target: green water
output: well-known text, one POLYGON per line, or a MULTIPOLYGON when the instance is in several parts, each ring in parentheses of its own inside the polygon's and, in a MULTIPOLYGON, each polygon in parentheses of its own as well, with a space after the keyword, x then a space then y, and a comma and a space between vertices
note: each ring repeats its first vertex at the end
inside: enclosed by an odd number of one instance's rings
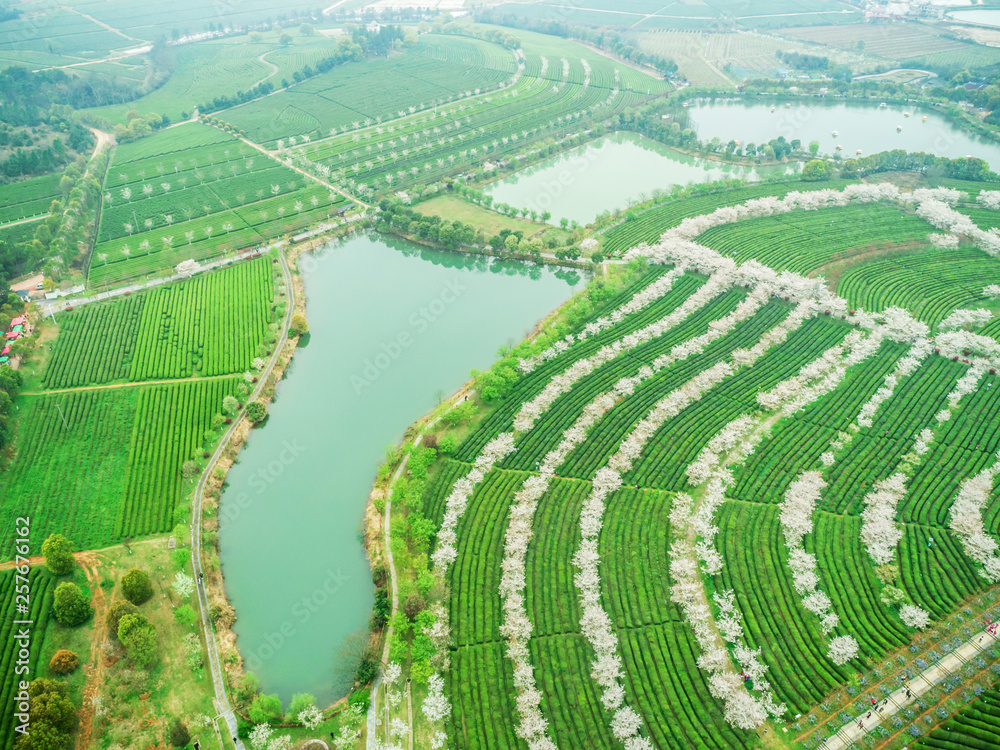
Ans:
POLYGON ((227 594, 237 613, 237 643, 248 669, 259 676, 264 693, 278 693, 286 704, 293 693, 310 692, 325 704, 347 692, 342 667, 345 641, 366 628, 374 599, 370 570, 361 546, 360 527, 371 484, 386 447, 400 439, 405 428, 436 405, 440 397, 454 392, 468 377, 470 369, 489 367, 499 346, 520 339, 583 283, 578 273, 431 250, 374 234, 327 246, 302 260, 311 340, 294 355, 263 428, 255 429, 230 473, 220 506, 220 547, 227 594))
POLYGON ((561 217, 584 225, 591 222, 603 211, 624 209, 632 202, 647 199, 655 189, 667 190, 676 185, 714 181, 725 178, 747 178, 787 170, 784 166, 747 167, 688 156, 643 136, 632 133, 616 133, 559 155, 491 184, 485 190, 498 202, 535 211, 540 215, 547 210, 551 215, 550 223, 558 224, 561 217))
POLYGON ((882 108, 877 104, 832 103, 828 104, 795 102, 788 109, 783 102, 758 103, 727 100, 700 103, 690 107, 690 126, 704 142, 718 136, 724 143, 730 140, 760 144, 783 135, 787 140, 798 139, 804 144, 817 140, 822 154, 837 154, 836 145, 842 145, 841 157, 854 157, 859 149, 866 155, 894 149, 930 153, 950 158, 972 156, 984 159, 994 171, 1000 168, 1000 146, 954 126, 934 111, 914 105, 892 105, 882 108))

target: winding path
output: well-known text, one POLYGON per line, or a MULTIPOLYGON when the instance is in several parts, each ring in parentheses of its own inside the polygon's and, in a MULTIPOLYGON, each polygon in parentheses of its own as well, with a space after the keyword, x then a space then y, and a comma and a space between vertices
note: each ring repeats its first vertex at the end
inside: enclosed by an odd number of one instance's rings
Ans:
POLYGON ((268 50, 256 58, 261 62, 271 67, 271 72, 266 75, 247 88, 250 90, 265 82, 270 78, 276 75, 279 71, 279 67, 275 64, 265 59, 266 56, 275 50, 268 50))
MULTIPOLYGON (((195 574, 196 590, 200 612, 201 625, 206 645, 218 711, 229 727, 237 750, 246 750, 242 740, 238 739, 236 718, 229 701, 218 652, 214 629, 209 617, 209 604, 205 588, 201 558, 202 544, 202 502, 206 484, 212 467, 217 463, 244 416, 235 420, 223 436, 202 473, 195 490, 192 515, 192 563, 195 574)), ((248 399, 258 399, 285 345, 294 306, 290 305, 286 313, 279 341, 275 344, 274 352, 260 376, 258 384, 248 399)), ((293 288, 291 276, 284 254, 280 253, 278 257, 289 294, 293 288)))

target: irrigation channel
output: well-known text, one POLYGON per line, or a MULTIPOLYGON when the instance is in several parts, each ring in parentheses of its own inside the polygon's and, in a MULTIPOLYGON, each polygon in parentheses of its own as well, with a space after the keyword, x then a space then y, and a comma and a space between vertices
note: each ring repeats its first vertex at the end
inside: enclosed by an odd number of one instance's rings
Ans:
POLYGON ((220 506, 220 552, 227 594, 237 613, 236 640, 248 670, 259 676, 264 693, 277 693, 286 704, 294 693, 309 692, 323 705, 345 694, 351 676, 343 668, 345 647, 367 627, 373 601, 371 574, 361 543, 360 529, 371 484, 386 447, 399 441, 405 429, 468 379, 470 368, 488 368, 500 346, 520 340, 537 322, 567 299, 585 281, 578 272, 427 249, 407 242, 371 235, 329 244, 299 261, 306 289, 309 341, 295 354, 263 429, 254 430, 229 475, 220 506))
POLYGON ((855 157, 860 149, 862 156, 899 148, 911 152, 924 152, 950 158, 974 156, 985 160, 995 172, 1000 170, 1000 144, 981 138, 954 125, 933 110, 916 105, 878 104, 781 102, 750 102, 728 99, 694 104, 689 107, 690 126, 704 142, 718 136, 724 144, 731 140, 760 145, 783 135, 788 141, 798 139, 805 145, 814 140, 819 143, 821 155, 839 154, 843 158, 855 157))
POLYGON ((551 214, 550 223, 558 225, 562 217, 583 224, 591 223, 602 211, 624 209, 632 202, 647 198, 657 189, 669 189, 676 185, 713 181, 726 178, 753 179, 758 176, 797 169, 797 165, 747 167, 687 155, 638 134, 622 132, 607 136, 548 159, 492 184, 485 191, 498 203, 551 214))

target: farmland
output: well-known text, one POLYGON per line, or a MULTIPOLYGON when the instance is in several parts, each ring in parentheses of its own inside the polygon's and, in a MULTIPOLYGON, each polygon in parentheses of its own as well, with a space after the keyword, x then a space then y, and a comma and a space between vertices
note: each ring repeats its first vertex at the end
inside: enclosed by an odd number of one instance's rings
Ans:
POLYGON ((360 65, 347 64, 264 99, 249 103, 226 112, 225 119, 248 133, 255 141, 271 144, 281 138, 306 135, 319 138, 360 120, 393 119, 415 106, 422 109, 482 90, 494 89, 514 74, 516 67, 513 53, 496 45, 477 40, 424 34, 417 46, 401 55, 360 65), (393 87, 387 90, 373 83, 388 78, 394 81, 393 87))
POLYGON ((264 339, 271 321, 271 263, 266 259, 261 259, 113 302, 91 305, 63 314, 60 333, 42 381, 47 388, 69 388, 125 380, 136 381, 238 373, 250 369, 252 359, 263 354, 264 339))
MULTIPOLYGON (((778 69, 786 67, 774 54, 779 51, 818 54, 824 51, 814 44, 790 44, 788 40, 747 32, 705 34, 697 32, 659 29, 640 33, 637 44, 643 51, 675 60, 679 67, 679 72, 693 85, 733 90, 737 83, 748 77, 775 75, 778 69)), ((860 60, 856 55, 840 53, 834 56, 842 62, 859 64, 860 60)))
POLYGON ((0 492, 0 527, 11 533, 16 515, 31 514, 33 533, 42 540, 50 533, 64 533, 85 549, 103 547, 127 537, 166 531, 187 518, 174 516, 187 481, 181 472, 183 462, 199 460, 210 436, 218 437, 218 425, 212 423, 225 395, 237 395, 236 378, 203 380, 174 384, 100 390, 75 390, 66 393, 31 397, 22 408, 20 450, 0 492))
POLYGON ((539 141, 581 131, 589 118, 606 118, 664 88, 663 83, 627 67, 616 67, 606 58, 589 52, 578 44, 564 43, 570 58, 552 59, 536 52, 539 36, 525 32, 522 40, 525 58, 523 74, 508 88, 415 113, 387 125, 353 121, 354 134, 345 133, 303 146, 292 142, 298 155, 308 160, 318 172, 347 183, 349 189, 380 192, 431 184, 454 172, 455 164, 473 163, 469 172, 481 176, 488 174, 487 162, 509 157, 539 141))
MULTIPOLYGON (((0 630, 2 647, 0 651, 0 673, 3 677, 0 689, 0 698, 9 706, 15 705, 14 698, 18 689, 18 681, 24 679, 24 672, 17 672, 18 650, 22 642, 13 639, 18 626, 14 624, 16 620, 31 621, 34 637, 31 641, 29 655, 26 662, 31 675, 39 674, 39 660, 43 647, 43 636, 52 615, 53 594, 58 579, 42 567, 34 567, 24 577, 30 587, 30 611, 18 612, 16 608, 17 600, 15 593, 16 587, 23 586, 24 582, 13 569, 0 571, 0 614, 3 618, 0 630)), ((5 710, 0 727, 0 747, 12 747, 15 738, 13 712, 5 710)), ((17 589, 23 593, 24 588, 17 589)))
POLYGON ((108 177, 98 237, 88 276, 92 284, 103 285, 162 271, 186 259, 203 260, 263 243, 280 235, 329 218, 347 199, 279 164, 235 138, 199 122, 167 130, 116 152, 108 177))
MULTIPOLYGON (((755 186, 664 203, 614 228, 634 230, 646 213, 657 218, 648 240, 673 225, 676 237, 696 236, 697 247, 665 236, 650 256, 675 270, 650 268, 628 293, 635 296, 614 315, 601 309, 557 346, 524 348, 519 373, 503 398, 487 401, 483 417, 432 471, 422 505, 439 529, 432 565, 449 593, 444 606, 457 650, 443 679, 454 708, 442 726, 459 747, 514 747, 525 732, 581 746, 604 746, 635 736, 657 747, 756 747, 756 739, 732 705, 737 691, 745 691, 778 726, 828 700, 856 676, 866 658, 877 662, 905 647, 915 635, 911 609, 941 621, 991 583, 954 529, 950 508, 967 481, 996 462, 1000 397, 995 343, 971 333, 927 335, 956 306, 975 301, 953 291, 934 304, 923 304, 919 273, 932 285, 946 260, 926 240, 933 228, 902 203, 843 202, 819 209, 804 195, 788 199, 814 210, 779 210, 776 201, 753 202, 777 186, 755 186), (858 261, 841 278, 884 262, 878 253, 909 252, 923 262, 907 298, 884 296, 870 316, 801 275, 835 262, 858 261), (794 479, 814 476, 819 488, 804 522, 803 548, 816 577, 805 579, 788 537, 794 479), (865 510, 887 483, 902 482, 888 554, 879 551, 865 510), (684 224, 683 219, 742 201, 768 206, 764 215, 684 224), (787 273, 762 295, 759 262, 787 273), (877 311, 906 302, 914 312, 883 317, 877 311), (717 690, 727 670, 738 676, 730 690, 717 690)), ((943 251, 980 274, 995 273, 996 260, 974 246, 943 251)), ((987 533, 997 533, 998 513, 982 514, 987 533)))
POLYGON ((0 224, 47 214, 52 200, 61 197, 58 185, 59 181, 59 175, 47 175, 16 183, 0 186, 0 224))
POLYGON ((92 112, 114 123, 124 122, 128 110, 138 108, 168 116, 176 123, 192 114, 195 107, 219 96, 231 96, 248 89, 263 81, 270 81, 277 89, 282 79, 292 80, 294 73, 328 55, 336 45, 336 40, 296 35, 288 45, 279 44, 279 33, 268 33, 258 42, 251 41, 247 35, 207 41, 202 44, 180 46, 176 52, 178 70, 164 85, 137 101, 124 105, 95 108, 92 112))

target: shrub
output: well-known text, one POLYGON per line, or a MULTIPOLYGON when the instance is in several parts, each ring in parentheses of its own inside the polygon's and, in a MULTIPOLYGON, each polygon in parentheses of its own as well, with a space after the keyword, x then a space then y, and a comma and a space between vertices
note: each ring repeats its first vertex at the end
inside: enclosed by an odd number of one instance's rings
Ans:
POLYGON ((141 570, 133 568, 124 575, 121 580, 122 593, 126 599, 136 605, 141 604, 151 598, 153 594, 151 583, 147 574, 141 570))
POLYGON ((190 605, 185 604, 175 609, 174 614, 175 620, 181 624, 192 628, 196 623, 198 618, 196 613, 190 605))
POLYGON ((50 671, 56 674, 63 675, 68 674, 76 670, 80 664, 78 655, 74 652, 67 649, 59 649, 55 653, 50 661, 49 666, 50 671))
POLYGON ((76 626, 82 624, 90 617, 92 610, 89 603, 78 586, 71 582, 63 582, 56 588, 54 596, 54 612, 57 622, 67 626, 76 626))
POLYGON ((157 656, 158 640, 155 628, 142 614, 127 614, 121 618, 119 623, 118 634, 120 640, 124 646, 129 657, 137 667, 146 668, 153 664, 157 656))

